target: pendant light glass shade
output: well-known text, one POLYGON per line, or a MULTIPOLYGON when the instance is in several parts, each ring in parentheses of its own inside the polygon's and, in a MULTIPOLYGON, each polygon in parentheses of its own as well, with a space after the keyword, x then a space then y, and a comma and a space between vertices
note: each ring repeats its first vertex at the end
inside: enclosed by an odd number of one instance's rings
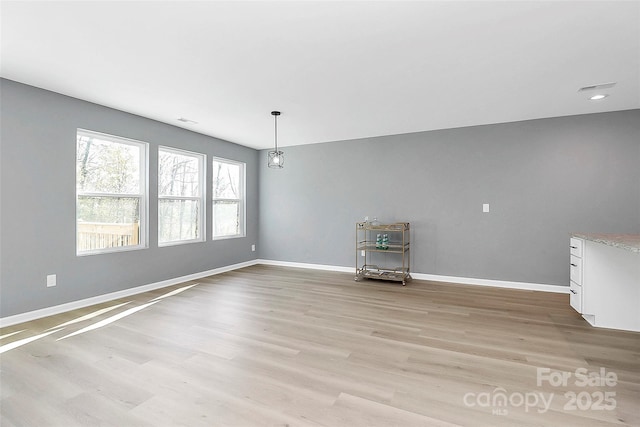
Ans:
POLYGON ((275 128, 275 137, 274 135, 275 146, 274 150, 268 152, 268 168, 283 168, 284 162, 284 153, 278 150, 277 141, 277 118, 281 113, 278 111, 273 111, 270 113, 274 116, 275 128))
POLYGON ((273 168, 283 168, 284 158, 284 153, 281 151, 269 151, 268 156, 268 167, 273 168))

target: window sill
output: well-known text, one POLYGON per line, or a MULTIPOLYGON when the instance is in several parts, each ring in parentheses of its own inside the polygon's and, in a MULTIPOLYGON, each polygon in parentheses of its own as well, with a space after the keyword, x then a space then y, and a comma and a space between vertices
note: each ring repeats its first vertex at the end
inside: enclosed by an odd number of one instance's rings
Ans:
POLYGON ((206 242, 202 239, 193 239, 191 240, 186 240, 174 241, 168 242, 158 243, 158 248, 176 246, 190 244, 198 243, 202 243, 206 242))
POLYGON ((135 246, 129 246, 123 247, 102 249, 89 251, 76 252, 76 256, 87 256, 96 255, 117 253, 148 249, 148 246, 139 245, 135 246))
POLYGON ((215 241, 220 240, 234 239, 239 238, 243 238, 247 236, 244 234, 240 235, 239 233, 238 235, 220 236, 211 238, 215 241))

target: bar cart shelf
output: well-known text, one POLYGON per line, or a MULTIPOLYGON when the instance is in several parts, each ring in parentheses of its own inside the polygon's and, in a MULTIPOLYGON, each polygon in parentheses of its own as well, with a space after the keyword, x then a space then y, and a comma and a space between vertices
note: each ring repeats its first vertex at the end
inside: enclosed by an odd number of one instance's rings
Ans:
POLYGON ((403 287, 410 278, 410 224, 406 222, 400 222, 391 224, 375 225, 369 222, 356 223, 356 273, 355 280, 359 281, 363 279, 376 279, 402 282, 403 287), (388 235, 388 241, 383 244, 377 239, 378 235, 388 235), (388 267, 391 262, 401 265, 395 267, 388 267))

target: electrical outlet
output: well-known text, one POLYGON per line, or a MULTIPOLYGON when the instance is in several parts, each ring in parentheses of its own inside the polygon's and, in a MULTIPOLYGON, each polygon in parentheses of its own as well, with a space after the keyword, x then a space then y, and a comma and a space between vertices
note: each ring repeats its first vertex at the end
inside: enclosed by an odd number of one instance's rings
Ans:
POLYGON ((362 257, 366 256, 365 253, 365 251, 363 250, 361 251, 361 255, 362 257))
POLYGON ((483 212, 486 213, 490 212, 490 205, 488 203, 484 203, 486 204, 483 204, 483 212))
POLYGON ((251 251, 255 251, 256 250, 256 246, 257 245, 253 244, 251 246, 251 251))
POLYGON ((52 287, 56 286, 56 275, 54 274, 50 274, 52 275, 47 275, 46 280, 47 287, 52 287))

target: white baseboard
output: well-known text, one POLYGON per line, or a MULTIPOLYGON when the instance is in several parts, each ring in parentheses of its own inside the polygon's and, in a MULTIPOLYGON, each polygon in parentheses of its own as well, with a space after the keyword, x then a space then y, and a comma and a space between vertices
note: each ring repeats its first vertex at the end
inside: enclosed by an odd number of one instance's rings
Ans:
MULTIPOLYGON (((461 277, 453 276, 447 276, 417 273, 412 272, 411 277, 418 280, 445 282, 460 284, 496 287, 514 289, 528 290, 569 294, 569 286, 507 281, 461 277)), ((258 259, 256 263, 259 264, 311 269, 335 271, 342 272, 355 273, 355 267, 334 266, 321 264, 314 264, 258 259)))
POLYGON ((0 327, 5 327, 69 311, 126 297, 198 279, 257 264, 257 260, 249 261, 183 276, 145 285, 101 295, 67 303, 6 317, 0 318, 0 327))
POLYGON ((313 269, 318 270, 333 271, 342 272, 355 273, 355 267, 332 266, 334 265, 315 264, 303 263, 283 261, 260 259, 258 259, 256 263, 259 264, 288 267, 299 268, 313 269))
POLYGON ((514 289, 528 290, 569 294, 569 287, 567 286, 544 284, 522 282, 506 281, 487 279, 471 278, 452 276, 447 276, 427 274, 417 273, 411 273, 412 277, 419 280, 423 280, 432 281, 471 285, 496 287, 514 289))

